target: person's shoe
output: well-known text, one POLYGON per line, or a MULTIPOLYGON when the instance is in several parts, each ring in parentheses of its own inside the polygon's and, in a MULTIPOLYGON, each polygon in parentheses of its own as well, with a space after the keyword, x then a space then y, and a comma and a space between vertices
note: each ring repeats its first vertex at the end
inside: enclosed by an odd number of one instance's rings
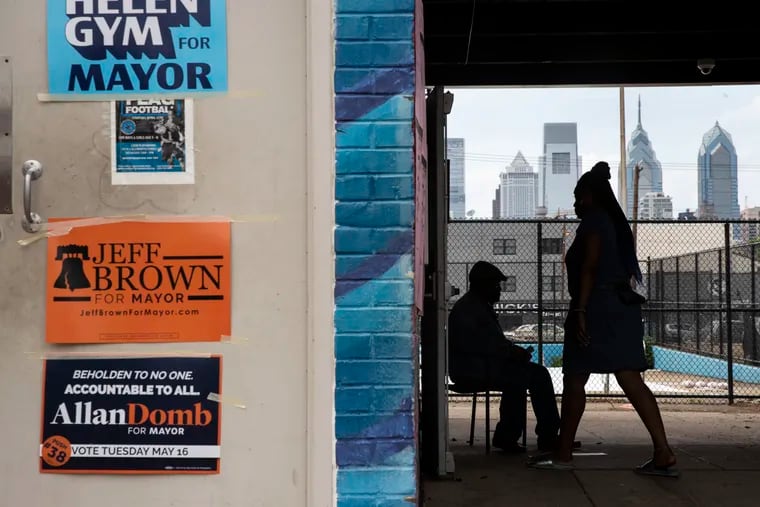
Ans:
POLYGON ((492 440, 492 447, 499 449, 503 452, 511 454, 517 454, 526 452, 526 447, 521 445, 516 442, 506 442, 499 438, 494 436, 492 440))
POLYGON ((527 466, 531 468, 543 470, 567 471, 571 471, 575 469, 573 462, 562 462, 550 457, 547 458, 527 463, 527 466))
POLYGON ((513 443, 497 445, 493 443, 493 447, 496 448, 505 453, 512 454, 516 454, 525 453, 527 450, 527 448, 516 442, 513 443))
POLYGON ((534 455, 530 455, 527 457, 526 464, 530 465, 538 462, 548 460, 552 458, 554 453, 552 452, 540 452, 534 455))

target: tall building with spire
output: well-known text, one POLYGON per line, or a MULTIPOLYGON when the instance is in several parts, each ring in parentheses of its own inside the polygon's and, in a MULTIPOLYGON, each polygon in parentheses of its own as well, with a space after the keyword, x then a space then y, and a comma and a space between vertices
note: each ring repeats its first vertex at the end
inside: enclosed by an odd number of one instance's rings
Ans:
POLYGON ((538 175, 519 150, 513 161, 500 176, 501 183, 500 188, 500 198, 501 202, 500 213, 500 218, 530 218, 535 217, 538 203, 538 175))
POLYGON ((717 123, 704 135, 698 157, 698 214, 700 218, 710 219, 715 218, 736 219, 740 218, 740 212, 738 196, 738 163, 737 154, 730 134, 717 123))
POLYGON ((639 172, 638 193, 638 199, 649 193, 663 193, 662 174, 662 167, 657 158, 647 133, 642 127, 641 112, 641 100, 639 96, 638 105, 638 120, 637 125, 633 132, 627 146, 626 165, 626 187, 627 191, 626 206, 626 213, 630 219, 633 215, 634 191, 634 173, 637 166, 643 169, 639 172))

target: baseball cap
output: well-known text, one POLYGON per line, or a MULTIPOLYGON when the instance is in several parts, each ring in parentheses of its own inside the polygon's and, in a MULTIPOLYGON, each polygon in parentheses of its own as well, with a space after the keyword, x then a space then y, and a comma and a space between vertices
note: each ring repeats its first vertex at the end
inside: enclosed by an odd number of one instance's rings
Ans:
POLYGON ((494 265, 486 261, 479 261, 474 264, 469 273, 469 281, 472 285, 473 282, 502 281, 506 281, 507 277, 494 265))

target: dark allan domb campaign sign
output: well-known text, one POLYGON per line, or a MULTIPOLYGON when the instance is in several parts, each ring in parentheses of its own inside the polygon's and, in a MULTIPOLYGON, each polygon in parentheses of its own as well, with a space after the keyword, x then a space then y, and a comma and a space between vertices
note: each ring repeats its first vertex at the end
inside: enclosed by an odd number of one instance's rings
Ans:
POLYGON ((185 357, 54 359, 45 360, 40 468, 41 472, 68 473, 218 473, 220 458, 220 426, 221 356, 185 357))

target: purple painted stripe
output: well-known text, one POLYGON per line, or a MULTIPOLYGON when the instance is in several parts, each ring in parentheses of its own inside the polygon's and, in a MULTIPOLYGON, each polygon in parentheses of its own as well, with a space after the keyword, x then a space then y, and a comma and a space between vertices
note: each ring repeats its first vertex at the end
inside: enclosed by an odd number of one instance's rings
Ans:
POLYGON ((413 447, 413 440, 376 441, 364 441, 360 442, 352 441, 340 440, 336 442, 336 461, 338 466, 375 466, 388 465, 395 456, 408 449, 413 447))
POLYGON ((383 252, 378 252, 379 255, 368 256, 358 267, 346 273, 336 275, 335 298, 338 298, 359 287, 368 280, 379 278, 386 272, 395 265, 402 256, 408 254, 413 250, 414 240, 414 231, 410 229, 402 232, 391 240, 384 251, 395 252, 391 255, 388 255, 383 252), (356 282, 357 280, 361 282, 360 284, 346 282, 356 282))
POLYGON ((342 121, 354 121, 360 119, 371 111, 379 107, 395 96, 403 94, 412 94, 414 90, 414 70, 410 68, 395 68, 377 72, 371 72, 363 79, 350 88, 341 91, 337 94, 335 107, 336 118, 342 121), (379 93, 383 95, 372 96, 357 98, 350 95, 371 95, 379 93))

